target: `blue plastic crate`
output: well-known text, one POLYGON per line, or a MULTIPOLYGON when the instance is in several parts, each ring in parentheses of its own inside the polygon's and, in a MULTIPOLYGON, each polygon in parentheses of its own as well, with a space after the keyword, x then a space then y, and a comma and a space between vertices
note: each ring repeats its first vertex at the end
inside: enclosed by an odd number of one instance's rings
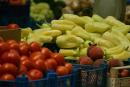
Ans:
POLYGON ((27 77, 26 76, 26 75, 21 76, 23 77, 19 77, 14 81, 0 81, 0 87, 76 87, 75 84, 76 86, 76 81, 75 77, 78 75, 79 69, 77 69, 75 68, 72 73, 73 74, 71 74, 64 76, 57 76, 56 73, 52 72, 50 72, 48 73, 46 78, 38 80, 29 81, 27 77))
POLYGON ((79 65, 78 64, 74 65, 75 67, 80 69, 80 73, 81 74, 77 75, 76 80, 76 86, 74 87, 106 87, 107 83, 107 65, 104 64, 99 67, 95 67, 87 65, 79 65))

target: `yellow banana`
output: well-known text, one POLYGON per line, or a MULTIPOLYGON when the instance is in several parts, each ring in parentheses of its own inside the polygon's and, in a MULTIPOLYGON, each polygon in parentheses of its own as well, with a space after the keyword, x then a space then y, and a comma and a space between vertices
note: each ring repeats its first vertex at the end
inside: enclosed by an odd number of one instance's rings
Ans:
POLYGON ((114 27, 113 25, 112 30, 116 30, 124 34, 125 36, 130 30, 130 26, 128 25, 124 25, 126 26, 119 26, 121 27, 115 26, 114 27))
POLYGON ((123 60, 128 60, 129 57, 130 59, 130 52, 126 51, 121 52, 120 54, 112 55, 112 57, 116 59, 122 60, 125 61, 123 60))
POLYGON ((127 33, 126 36, 129 41, 130 41, 130 33, 127 33))
POLYGON ((85 23, 86 24, 92 22, 94 22, 92 18, 88 16, 84 16, 80 18, 83 19, 85 23))
POLYGON ((52 24, 52 26, 51 26, 53 30, 62 30, 60 31, 72 30, 74 27, 74 25, 61 24, 52 24))
POLYGON ((107 31, 107 32, 104 33, 102 37, 103 38, 113 43, 115 46, 119 44, 120 42, 114 35, 107 31))
POLYGON ((54 20, 50 23, 53 25, 54 24, 60 24, 73 25, 75 26, 78 25, 73 22, 68 20, 54 20))
POLYGON ((111 42, 102 38, 98 38, 93 41, 100 46, 101 46, 105 47, 110 48, 114 46, 111 42))
POLYGON ((111 48, 106 50, 106 54, 112 55, 113 54, 118 54, 124 51, 125 50, 124 46, 119 45, 119 46, 111 48), (115 50, 112 50, 113 49, 115 50))
POLYGON ((96 22, 103 22, 104 20, 101 16, 94 14, 92 17, 92 19, 96 22))
POLYGON ((78 50, 72 49, 60 49, 59 53, 63 54, 65 57, 68 56, 76 56, 78 52, 76 51, 78 50))
POLYGON ((77 24, 78 25, 82 26, 82 28, 85 24, 85 20, 78 16, 73 14, 64 14, 63 17, 65 20, 68 20, 73 22, 77 24))
POLYGON ((71 34, 73 34, 77 36, 82 38, 83 39, 88 40, 86 39, 90 39, 90 37, 89 33, 85 31, 82 27, 78 26, 76 26, 76 27, 72 29, 71 34))
POLYGON ((105 22, 112 26, 124 26, 125 24, 119 21, 113 17, 112 16, 108 16, 105 20, 105 22))
POLYGON ((110 27, 109 25, 102 22, 93 22, 91 23, 92 22, 85 24, 85 29, 87 32, 96 33, 103 33, 111 28, 110 27))
POLYGON ((125 35, 124 35, 120 32, 116 30, 114 30, 110 33, 112 33, 114 37, 115 37, 119 40, 120 44, 121 44, 126 48, 130 46, 130 42, 125 35))
POLYGON ((55 37, 61 35, 63 33, 59 30, 50 30, 46 31, 43 31, 42 34, 45 35, 55 37))

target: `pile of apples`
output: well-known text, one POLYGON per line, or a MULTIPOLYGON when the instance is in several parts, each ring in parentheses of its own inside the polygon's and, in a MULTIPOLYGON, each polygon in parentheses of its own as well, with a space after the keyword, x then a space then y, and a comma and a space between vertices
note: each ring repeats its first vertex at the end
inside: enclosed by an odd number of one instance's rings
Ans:
POLYGON ((73 64, 67 63, 65 62, 64 57, 63 55, 58 53, 54 53, 47 48, 43 47, 41 47, 38 43, 34 42, 33 42, 29 44, 26 42, 20 41, 22 42, 18 42, 14 40, 12 40, 4 41, 1 37, 0 40, 0 80, 14 80, 17 78, 15 77, 21 76, 25 73, 29 80, 36 80, 41 79, 47 75, 48 71, 52 71, 57 73, 57 75, 61 76, 70 74, 71 73, 73 68, 72 65, 73 64))
POLYGON ((98 67, 102 64, 105 64, 104 53, 102 49, 98 46, 95 44, 89 44, 89 46, 87 50, 86 48, 87 51, 86 56, 81 56, 79 60, 79 63, 83 65, 93 65, 94 67, 98 67))

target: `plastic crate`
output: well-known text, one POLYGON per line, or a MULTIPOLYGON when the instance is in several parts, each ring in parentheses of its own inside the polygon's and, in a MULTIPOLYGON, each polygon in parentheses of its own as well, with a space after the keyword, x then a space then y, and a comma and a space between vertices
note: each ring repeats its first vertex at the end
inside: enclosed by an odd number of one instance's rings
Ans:
POLYGON ((74 69, 72 73, 73 74, 71 74, 64 76, 57 76, 56 73, 52 72, 49 72, 46 77, 46 78, 38 80, 35 80, 29 81, 27 77, 26 76, 26 75, 21 76, 23 77, 19 77, 14 81, 1 81, 0 79, 0 87, 76 87, 75 84, 76 86, 76 82, 75 78, 78 74, 79 73, 79 69, 74 69))
POLYGON ((76 77, 76 86, 74 87, 106 87, 107 83, 107 65, 104 64, 99 67, 95 67, 86 65, 80 65, 76 64, 78 65, 74 65, 75 67, 80 69, 80 75, 79 76, 77 75, 79 77, 76 77))

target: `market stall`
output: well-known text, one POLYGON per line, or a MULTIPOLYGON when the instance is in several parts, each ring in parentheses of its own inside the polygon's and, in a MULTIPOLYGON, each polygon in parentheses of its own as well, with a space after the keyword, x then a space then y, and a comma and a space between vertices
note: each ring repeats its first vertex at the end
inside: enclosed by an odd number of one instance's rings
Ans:
POLYGON ((5 1, 0 0, 0 12, 1 10, 0 19, 0 87, 129 87, 130 75, 130 36, 129 13, 129 1, 125 0, 9 0, 5 1))

